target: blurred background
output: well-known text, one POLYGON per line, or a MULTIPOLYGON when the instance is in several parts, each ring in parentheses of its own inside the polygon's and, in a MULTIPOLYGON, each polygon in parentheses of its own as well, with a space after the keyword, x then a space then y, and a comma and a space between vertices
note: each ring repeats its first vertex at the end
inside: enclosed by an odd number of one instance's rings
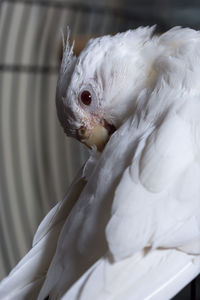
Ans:
MULTIPOLYGON (((70 183, 88 155, 87 149, 74 140, 65 136, 58 122, 55 107, 55 90, 62 51, 60 30, 70 26, 72 38, 76 40, 75 53, 79 53, 89 38, 106 34, 111 34, 140 26, 157 24, 157 31, 162 32, 176 25, 188 26, 196 29, 200 29, 200 1, 150 0, 78 0, 6 0, 0 2, 0 202, 0 279, 4 277, 26 252, 30 249, 33 236, 39 223, 47 212, 60 200, 64 197, 70 183)), ((173 299, 189 299, 191 290, 190 285, 173 299)), ((196 290, 200 298, 200 286, 197 278, 196 290)))

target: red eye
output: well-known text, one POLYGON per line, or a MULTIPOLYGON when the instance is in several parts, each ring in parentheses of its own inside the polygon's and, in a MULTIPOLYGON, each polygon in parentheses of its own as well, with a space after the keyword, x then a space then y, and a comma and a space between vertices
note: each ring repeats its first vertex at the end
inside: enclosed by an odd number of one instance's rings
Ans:
POLYGON ((90 92, 86 90, 82 92, 81 95, 81 101, 84 103, 82 104, 89 105, 90 105, 92 100, 92 97, 90 92))

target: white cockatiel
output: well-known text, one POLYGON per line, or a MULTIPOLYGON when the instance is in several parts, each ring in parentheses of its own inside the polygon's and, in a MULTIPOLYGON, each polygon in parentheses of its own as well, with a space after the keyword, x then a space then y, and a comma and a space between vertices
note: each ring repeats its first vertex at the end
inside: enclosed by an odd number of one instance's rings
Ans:
POLYGON ((200 32, 190 29, 174 28, 159 36, 154 35, 154 27, 140 28, 112 36, 107 36, 91 40, 77 59, 74 55, 68 40, 65 47, 57 89, 56 101, 59 119, 66 133, 77 138, 91 148, 91 155, 72 185, 65 199, 54 207, 40 225, 34 239, 33 247, 0 286, 0 299, 53 299, 73 300, 108 299, 117 300, 170 299, 200 272, 200 75, 200 32))

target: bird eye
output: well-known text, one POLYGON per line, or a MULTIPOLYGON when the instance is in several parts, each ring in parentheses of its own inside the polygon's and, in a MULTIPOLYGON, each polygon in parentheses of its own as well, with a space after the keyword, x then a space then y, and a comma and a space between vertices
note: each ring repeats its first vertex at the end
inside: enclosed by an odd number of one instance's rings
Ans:
POLYGON ((92 97, 90 92, 86 90, 81 93, 81 97, 80 97, 82 102, 84 102, 82 103, 88 106, 90 105, 92 101, 92 97))

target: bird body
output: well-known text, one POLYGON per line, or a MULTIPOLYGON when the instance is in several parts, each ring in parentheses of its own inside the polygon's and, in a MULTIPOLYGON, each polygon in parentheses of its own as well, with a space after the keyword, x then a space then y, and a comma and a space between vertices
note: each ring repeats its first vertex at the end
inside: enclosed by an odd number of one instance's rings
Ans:
POLYGON ((8 286, 13 286, 13 300, 20 287, 24 297, 38 291, 38 300, 42 300, 49 296, 52 299, 168 299, 174 295, 195 276, 200 272, 200 120, 200 90, 199 86, 200 58, 200 32, 190 29, 174 28, 159 36, 153 35, 154 28, 145 27, 119 34, 91 40, 78 58, 74 57, 72 49, 66 44, 58 83, 56 100, 59 120, 67 134, 76 137, 91 148, 91 154, 71 188, 66 198, 51 211, 40 225, 34 240, 34 246, 26 256, 2 283, 0 293, 6 300, 8 286), (30 267, 34 260, 38 268, 30 272, 30 267), (31 281, 32 287, 25 289, 31 281), (49 250, 54 240, 54 248, 49 250))

